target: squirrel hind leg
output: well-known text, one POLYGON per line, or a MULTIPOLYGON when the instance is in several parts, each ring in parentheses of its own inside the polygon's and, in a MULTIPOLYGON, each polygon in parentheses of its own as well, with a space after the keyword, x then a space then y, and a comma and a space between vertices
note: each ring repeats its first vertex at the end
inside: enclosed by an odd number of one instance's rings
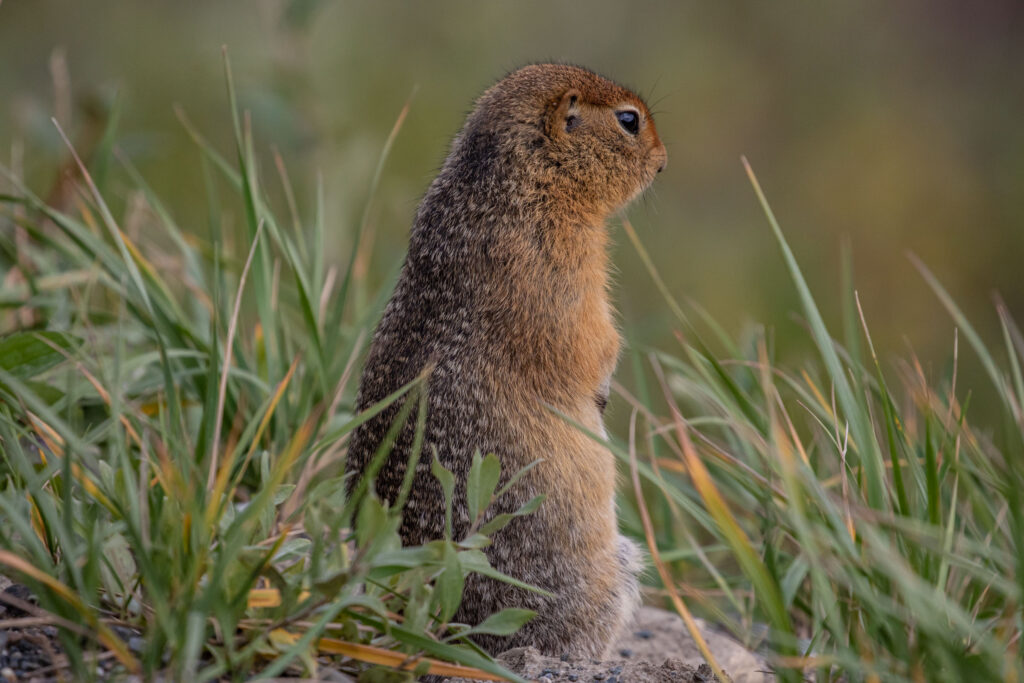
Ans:
POLYGON ((617 555, 621 566, 624 572, 634 577, 638 577, 644 573, 646 566, 645 553, 641 546, 634 541, 620 534, 617 539, 617 555))
POLYGON ((606 657, 615 653, 619 642, 633 624, 641 602, 638 578, 645 571, 645 554, 638 544, 620 534, 617 539, 616 554, 620 569, 618 587, 609 619, 612 624, 610 631, 610 637, 606 642, 600 655, 606 657))

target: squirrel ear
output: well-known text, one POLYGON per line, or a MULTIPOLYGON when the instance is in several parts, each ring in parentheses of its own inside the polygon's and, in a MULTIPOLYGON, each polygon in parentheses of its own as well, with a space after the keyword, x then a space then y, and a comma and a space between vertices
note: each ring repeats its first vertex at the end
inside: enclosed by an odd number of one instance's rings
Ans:
POLYGON ((562 133, 571 132, 581 123, 578 104, 580 97, 579 92, 575 89, 570 89, 562 95, 557 106, 548 123, 549 133, 554 136, 562 133))

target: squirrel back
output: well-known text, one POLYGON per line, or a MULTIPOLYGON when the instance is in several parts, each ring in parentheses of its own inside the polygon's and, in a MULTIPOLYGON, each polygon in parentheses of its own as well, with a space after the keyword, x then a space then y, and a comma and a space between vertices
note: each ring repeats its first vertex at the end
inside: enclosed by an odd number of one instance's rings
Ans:
MULTIPOLYGON (((534 460, 543 460, 489 510, 488 515, 513 511, 539 493, 547 498, 536 513, 516 519, 496 534, 486 552, 495 569, 554 593, 550 599, 474 575, 468 581, 457 619, 473 625, 503 607, 519 606, 538 610, 538 616, 510 638, 480 637, 477 642, 494 653, 518 645, 532 645, 548 653, 579 652, 598 656, 630 616, 636 600, 637 550, 617 533, 614 498, 615 466, 612 454, 554 412, 561 413, 596 433, 603 433, 602 415, 620 344, 608 297, 607 218, 641 192, 664 167, 667 157, 645 104, 637 95, 587 70, 567 65, 537 64, 513 72, 481 95, 418 209, 402 273, 375 334, 360 385, 357 408, 366 409, 430 368, 424 449, 405 508, 401 532, 404 543, 413 545, 444 537, 444 497, 428 466, 433 453, 456 477, 452 533, 460 541, 469 528, 465 483, 474 450, 499 456, 503 481, 534 460)), ((397 403, 357 429, 349 446, 348 465, 354 483, 369 463, 399 411, 397 403)), ((402 429, 375 482, 378 495, 393 502, 401 487, 415 431, 412 419, 402 429)))

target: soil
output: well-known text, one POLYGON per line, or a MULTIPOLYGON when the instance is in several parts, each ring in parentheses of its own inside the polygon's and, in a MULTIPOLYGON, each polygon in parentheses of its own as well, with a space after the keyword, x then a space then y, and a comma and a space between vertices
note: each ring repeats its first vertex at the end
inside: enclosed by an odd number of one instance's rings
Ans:
MULTIPOLYGON (((498 659, 509 669, 529 679, 539 681, 621 683, 704 683, 718 680, 705 662, 681 619, 676 614, 652 607, 644 607, 639 610, 634 626, 613 648, 614 657, 603 661, 567 657, 546 657, 533 648, 518 648, 502 654, 498 659)), ((765 660, 749 651, 731 637, 718 633, 709 623, 696 619, 702 635, 719 664, 735 683, 767 683, 776 679, 765 660)), ((469 683, 464 679, 449 679, 448 683, 469 683)))

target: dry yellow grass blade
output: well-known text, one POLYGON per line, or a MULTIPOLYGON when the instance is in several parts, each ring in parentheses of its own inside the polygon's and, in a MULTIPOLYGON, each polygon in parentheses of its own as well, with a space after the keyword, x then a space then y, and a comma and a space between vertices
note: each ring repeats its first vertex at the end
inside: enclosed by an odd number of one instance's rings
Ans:
POLYGON ((145 258, 141 251, 123 231, 118 228, 118 232, 128 251, 138 266, 154 281, 159 281, 158 272, 156 268, 145 258))
POLYGON ((48 541, 43 520, 37 505, 30 493, 26 491, 25 496, 30 506, 30 520, 32 528, 37 537, 46 549, 52 554, 53 550, 48 541))
POLYGON ((368 645, 359 644, 331 638, 321 638, 318 643, 319 652, 326 654, 337 654, 368 663, 394 667, 403 670, 412 670, 421 662, 428 662, 430 667, 427 673, 440 676, 459 677, 484 681, 508 681, 509 679, 478 669, 444 662, 425 657, 412 659, 406 654, 392 651, 368 645))
MULTIPOLYGON (((64 440, 55 430, 30 411, 26 411, 26 416, 39 437, 42 439, 48 450, 58 456, 63 456, 63 446, 64 440)), ((41 454, 45 462, 45 454, 41 454)))
POLYGON ((251 589, 248 594, 247 601, 248 608, 263 608, 276 607, 281 604, 281 598, 279 590, 275 589, 251 589))
MULTIPOLYGON (((269 588, 265 589, 251 589, 248 595, 247 602, 248 608, 267 608, 280 606, 282 601, 279 589, 269 588)), ((299 601, 303 601, 309 597, 309 592, 303 590, 298 597, 299 601)))
POLYGON ((84 224, 95 232, 98 232, 99 228, 94 216, 85 201, 80 198, 82 197, 76 197, 76 201, 75 203, 84 224))
POLYGON ((801 376, 814 395, 819 405, 831 420, 835 420, 835 416, 832 410, 830 402, 827 402, 820 390, 811 378, 806 369, 801 369, 801 376))
POLYGON ((170 497, 181 497, 186 487, 179 471, 171 459, 165 444, 160 441, 156 441, 153 450, 157 458, 157 465, 149 486, 155 486, 158 482, 170 497))

